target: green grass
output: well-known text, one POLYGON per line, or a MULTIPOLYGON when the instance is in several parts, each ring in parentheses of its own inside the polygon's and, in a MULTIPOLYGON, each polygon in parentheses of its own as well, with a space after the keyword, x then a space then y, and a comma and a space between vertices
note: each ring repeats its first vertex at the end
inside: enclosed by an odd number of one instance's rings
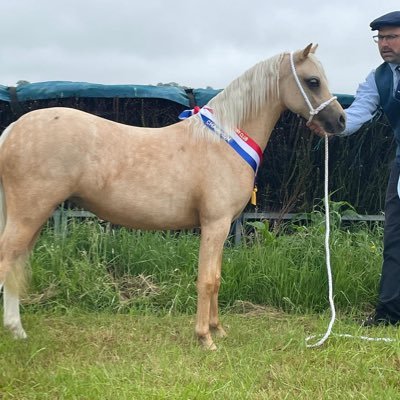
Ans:
MULTIPOLYGON (((332 336, 321 349, 307 349, 304 340, 309 335, 325 333, 329 320, 322 216, 314 212, 311 225, 296 223, 274 233, 264 222, 236 248, 228 242, 224 250, 223 279, 220 295, 222 321, 228 329, 229 338, 216 341, 218 351, 213 353, 200 350, 194 337, 198 236, 190 233, 150 233, 113 228, 90 221, 86 223, 70 222, 67 235, 55 235, 51 227, 46 228, 41 236, 31 260, 33 276, 31 290, 22 307, 23 322, 30 339, 17 342, 0 329, 0 399, 284 399, 397 399, 399 390, 400 342, 378 343, 332 336)), ((399 333, 394 327, 362 331, 357 321, 374 305, 381 266, 382 227, 359 225, 339 229, 339 221, 334 220, 331 238, 332 265, 334 281, 335 302, 339 317, 333 332, 357 335, 387 336, 400 340, 399 333)))
MULTIPOLYGON (((24 318, 30 337, 27 341, 13 341, 5 332, 0 333, 0 370, 0 399, 47 399, 111 399, 184 399, 308 399, 399 399, 400 343, 373 343, 333 337, 320 349, 306 349, 304 339, 308 334, 319 333, 326 329, 327 317, 289 315, 278 312, 262 312, 252 316, 227 314, 223 316, 223 321, 228 328, 229 338, 217 341, 219 348, 216 352, 207 352, 199 348, 193 336, 194 316, 150 316, 114 315, 106 313, 84 313, 80 310, 63 315, 48 313, 25 314, 24 318)), ((345 318, 335 326, 335 332, 366 334, 357 325, 345 318)), ((400 339, 398 330, 394 328, 380 328, 367 333, 394 337, 400 339)))

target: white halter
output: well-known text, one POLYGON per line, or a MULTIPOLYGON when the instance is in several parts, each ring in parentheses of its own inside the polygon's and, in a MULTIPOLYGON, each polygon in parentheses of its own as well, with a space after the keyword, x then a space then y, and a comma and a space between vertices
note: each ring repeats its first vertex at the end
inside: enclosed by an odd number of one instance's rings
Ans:
POLYGON ((290 59, 291 69, 298 87, 310 111, 310 116, 307 122, 310 123, 315 115, 316 115, 333 101, 337 99, 336 95, 321 104, 321 105, 314 109, 303 88, 298 77, 295 66, 294 61, 293 52, 291 52, 290 55, 290 59))

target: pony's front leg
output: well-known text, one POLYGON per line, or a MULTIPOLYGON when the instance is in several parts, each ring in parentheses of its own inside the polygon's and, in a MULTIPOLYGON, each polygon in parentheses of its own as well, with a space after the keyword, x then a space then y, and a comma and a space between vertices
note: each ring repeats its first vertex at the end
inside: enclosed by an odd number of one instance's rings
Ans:
POLYGON ((213 333, 216 337, 223 338, 227 336, 227 335, 219 319, 218 300, 218 296, 221 283, 221 271, 223 250, 221 250, 216 270, 215 280, 213 293, 211 297, 210 312, 210 324, 209 324, 212 335, 213 333))
POLYGON ((10 331, 16 339, 23 339, 28 338, 24 330, 21 322, 20 313, 20 308, 19 295, 8 289, 7 282, 4 286, 3 298, 4 302, 4 327, 10 331))
POLYGON ((220 272, 220 267, 224 243, 228 234, 231 220, 219 220, 202 225, 199 259, 199 265, 197 287, 198 296, 197 311, 196 333, 201 346, 206 349, 213 350, 217 350, 210 333, 210 323, 219 325, 218 318, 218 314, 214 311, 218 306, 216 303, 218 297, 215 297, 216 279, 220 272), (214 320, 211 321, 210 316, 211 304, 213 310, 212 315, 214 320))

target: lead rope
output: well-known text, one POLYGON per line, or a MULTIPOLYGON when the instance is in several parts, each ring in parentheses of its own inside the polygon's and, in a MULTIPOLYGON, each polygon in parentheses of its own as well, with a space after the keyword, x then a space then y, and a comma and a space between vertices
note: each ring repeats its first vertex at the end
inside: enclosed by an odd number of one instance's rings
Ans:
MULTIPOLYGON (((306 345, 308 348, 319 347, 327 340, 331 333, 336 317, 336 313, 334 301, 333 296, 333 283, 331 267, 330 260, 330 248, 329 244, 330 238, 330 222, 329 199, 328 185, 329 175, 328 163, 329 159, 328 137, 325 133, 325 152, 324 185, 324 196, 325 218, 325 243, 326 263, 328 282, 328 293, 329 301, 331 312, 331 319, 325 334, 317 343, 313 344, 308 344, 306 345)), ((312 339, 317 337, 313 335, 306 338, 306 343, 312 339)))
MULTIPOLYGON (((333 326, 336 318, 336 313, 333 295, 333 283, 331 266, 330 261, 330 248, 329 244, 330 234, 330 219, 329 204, 328 183, 329 177, 328 164, 329 158, 328 137, 325 133, 325 162, 324 185, 324 195, 325 217, 325 241, 326 263, 328 282, 328 294, 331 313, 331 319, 326 332, 320 340, 314 344, 306 344, 306 348, 313 348, 321 346, 329 337, 331 335, 333 326)), ((370 341, 374 341, 395 342, 395 339, 387 338, 373 338, 365 336, 355 336, 348 334, 335 334, 335 336, 340 337, 352 338, 370 341)), ((305 339, 306 343, 313 339, 317 338, 317 335, 312 335, 305 339)))

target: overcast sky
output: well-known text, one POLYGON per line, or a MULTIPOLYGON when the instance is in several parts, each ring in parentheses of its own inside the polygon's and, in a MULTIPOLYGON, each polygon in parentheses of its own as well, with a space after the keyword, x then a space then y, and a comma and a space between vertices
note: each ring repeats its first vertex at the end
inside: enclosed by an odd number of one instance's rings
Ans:
POLYGON ((319 44, 317 55, 325 69, 333 93, 354 94, 359 82, 382 61, 368 24, 377 17, 391 11, 400 10, 400 0, 245 0, 67 0, 0 0, 0 73, 0 84, 10 86, 21 80, 33 82, 60 80, 113 84, 153 84, 174 82, 194 88, 223 88, 231 81, 257 62, 281 52, 302 48, 311 42, 319 44))

